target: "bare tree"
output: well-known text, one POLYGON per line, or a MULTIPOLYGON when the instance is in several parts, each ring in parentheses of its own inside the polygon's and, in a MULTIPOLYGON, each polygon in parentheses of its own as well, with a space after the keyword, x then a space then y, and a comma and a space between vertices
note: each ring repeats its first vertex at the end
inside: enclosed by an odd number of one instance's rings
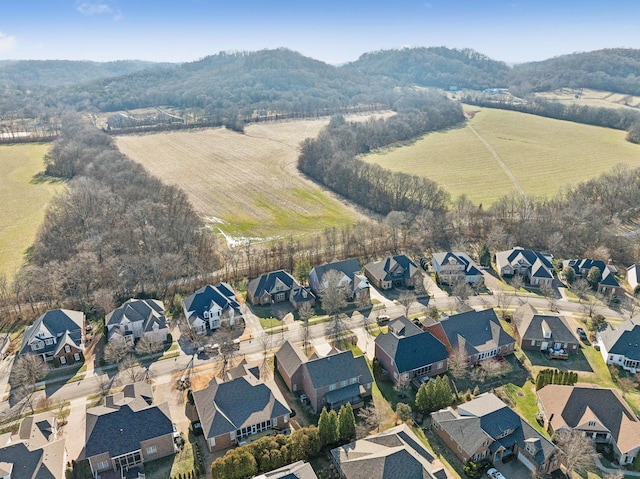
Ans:
POLYGON ((602 295, 598 294, 593 295, 589 295, 584 303, 582 303, 582 307, 585 313, 591 318, 595 315, 597 310, 602 304, 602 295))
POLYGON ((300 331, 301 335, 301 339, 303 344, 303 349, 307 355, 311 347, 309 324, 309 320, 313 315, 313 309, 309 303, 303 303, 299 309, 298 313, 301 323, 300 331))
POLYGON ((24 354, 19 356, 11 372, 11 383, 17 397, 24 400, 26 405, 31 409, 31 413, 34 414, 33 396, 36 391, 36 384, 45 378, 48 372, 48 368, 41 356, 33 354, 24 354))
POLYGON ((147 369, 143 367, 136 357, 131 354, 127 354, 118 364, 118 370, 124 384, 129 384, 145 380, 147 373, 147 369))
POLYGON ((131 349, 130 345, 123 340, 113 340, 108 343, 104 348, 103 359, 108 363, 112 364, 119 363, 123 359, 130 353, 131 349))
POLYGON ((104 397, 108 395, 110 390, 116 385, 116 376, 109 377, 108 373, 94 376, 98 385, 101 395, 104 397))
POLYGON ((384 414, 381 409, 376 406, 374 402, 371 402, 368 406, 360 409, 358 413, 358 417, 363 421, 365 428, 366 429, 358 431, 360 433, 364 433, 364 436, 357 436, 362 437, 368 435, 371 430, 374 429, 378 432, 382 423, 385 419, 384 414))
POLYGON ((411 381, 408 377, 403 374, 399 378, 394 387, 394 389, 399 396, 408 396, 412 389, 411 381))
POLYGON ((523 276, 519 274, 516 274, 512 277, 510 285, 514 288, 514 297, 515 295, 517 301, 522 305, 523 301, 518 295, 519 290, 524 287, 524 280, 523 276))
POLYGON ((547 299, 549 306, 550 311, 557 311, 557 300, 556 296, 555 291, 552 286, 545 283, 540 287, 541 294, 547 299))
POLYGON ((583 301, 588 298, 588 297, 591 292, 591 288, 588 282, 583 278, 579 278, 575 280, 571 286, 571 290, 578 298, 581 305, 583 301))
POLYGON ((268 362, 271 340, 270 335, 265 332, 259 339, 259 343, 261 347, 262 355, 262 361, 260 367, 260 375, 262 379, 266 380, 272 378, 272 372, 268 362))
POLYGON ((461 347, 451 350, 448 361, 448 370, 454 378, 459 379, 463 378, 468 372, 467 352, 461 347))
POLYGON ((631 296, 626 296, 623 302, 624 308, 627 312, 628 317, 630 319, 637 315, 640 311, 640 305, 637 300, 637 299, 631 296))
POLYGON ((238 345, 233 340, 231 328, 225 325, 223 325, 217 332, 219 344, 219 355, 221 359, 221 369, 219 372, 219 377, 225 381, 228 372, 233 366, 233 362, 238 350, 238 345))
POLYGON ((191 348, 192 355, 196 355, 198 348, 205 344, 206 339, 205 335, 190 327, 188 319, 184 318, 181 318, 178 324, 179 329, 180 333, 180 338, 188 342, 191 348))
POLYGON ((482 369, 484 377, 490 379, 494 378, 501 377, 511 372, 512 368, 511 364, 505 360, 501 360, 494 358, 489 358, 482 361, 479 366, 479 369, 482 369))
POLYGON ((346 330, 343 318, 337 313, 347 305, 348 292, 344 284, 340 284, 343 277, 342 273, 335 270, 329 270, 323 276, 321 282, 321 287, 320 296, 323 310, 332 318, 327 327, 327 335, 337 337, 346 330))
POLYGON ((398 300, 405 310, 405 316, 409 317, 408 316, 411 305, 417 300, 415 293, 410 291, 406 290, 401 292, 398 298, 398 300))
POLYGON ((456 303, 459 306, 463 304, 466 304, 470 297, 473 293, 473 289, 463 278, 454 284, 452 290, 452 295, 455 297, 456 303))
POLYGON ((590 436, 585 436, 580 432, 562 430, 556 434, 556 444, 562 453, 562 462, 569 477, 575 472, 583 476, 593 467, 593 456, 595 453, 594 443, 590 436))
POLYGON ((506 319, 507 312, 511 304, 512 297, 503 290, 499 290, 494 293, 494 297, 496 301, 496 305, 499 310, 501 314, 502 319, 506 319))
POLYGON ((151 355, 161 351, 163 346, 161 341, 151 341, 148 337, 144 336, 138 340, 138 342, 136 345, 135 350, 138 355, 151 355))
POLYGON ((624 479, 625 475, 623 471, 619 470, 620 471, 613 472, 609 472, 605 474, 604 473, 603 479, 624 479))

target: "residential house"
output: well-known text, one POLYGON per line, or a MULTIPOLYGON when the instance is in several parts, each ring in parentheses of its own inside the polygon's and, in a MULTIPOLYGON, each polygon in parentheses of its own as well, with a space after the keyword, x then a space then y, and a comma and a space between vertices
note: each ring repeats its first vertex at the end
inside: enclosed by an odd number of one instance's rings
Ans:
POLYGON ((373 285, 380 289, 387 290, 393 287, 413 287, 418 268, 414 262, 404 255, 396 255, 379 261, 368 263, 364 268, 365 275, 373 285))
POLYGON ((537 392, 538 404, 545 426, 551 435, 563 430, 570 431, 578 431, 585 435, 592 437, 595 443, 599 444, 603 443, 610 444, 613 448, 616 458, 620 464, 630 464, 634 462, 640 450, 640 422, 617 390, 612 388, 602 388, 589 386, 550 385, 544 387, 537 392))
POLYGON ((546 351, 550 349, 556 350, 563 350, 569 353, 577 353, 580 348, 579 346, 580 342, 573 332, 566 318, 560 315, 543 314, 539 314, 535 307, 527 303, 521 306, 514 312, 512 322, 518 343, 522 350, 546 351))
POLYGON ((437 276, 438 280, 442 283, 453 285, 459 282, 464 281, 471 284, 478 284, 483 282, 483 276, 482 272, 475 263, 466 253, 441 252, 439 253, 434 253, 432 257, 432 267, 437 276))
POLYGON ((357 259, 352 258, 344 261, 336 261, 319 266, 314 267, 310 272, 309 277, 309 285, 312 292, 318 297, 323 289, 323 277, 329 271, 334 270, 341 274, 341 278, 338 285, 347 288, 350 300, 358 302, 358 304, 370 304, 370 286, 366 276, 360 273, 360 266, 357 259))
POLYGON ((230 285, 224 282, 220 282, 215 285, 207 285, 201 288, 183 300, 183 312, 191 328, 196 331, 202 334, 206 334, 207 330, 214 330, 220 327, 224 323, 231 325, 242 318, 240 303, 236 300, 235 293, 230 285))
POLYGON ((404 316, 390 322, 388 326, 388 332, 378 335, 375 340, 375 356, 382 367, 396 383, 401 380, 412 380, 416 378, 430 377, 446 373, 448 364, 448 353, 445 345, 428 331, 424 331, 404 316))
POLYGON ((543 473, 551 473, 560 468, 561 453, 554 444, 492 393, 484 393, 470 401, 459 405, 457 409, 450 407, 433 413, 431 426, 434 431, 463 463, 473 460, 477 462, 486 460, 497 466, 509 456, 514 456, 531 471, 539 471, 543 473))
POLYGON ((192 392, 195 406, 209 450, 213 452, 256 439, 265 435, 270 435, 288 431, 291 411, 274 381, 262 381, 250 373, 224 382, 215 377, 205 389, 192 392))
POLYGON ((615 276, 617 272, 617 268, 611 264, 606 264, 604 261, 585 258, 586 259, 581 259, 563 260, 563 268, 569 267, 573 269, 577 278, 582 278, 586 279, 591 268, 596 267, 600 273, 600 280, 597 286, 597 291, 604 294, 616 294, 622 290, 615 276))
POLYGON ((514 352, 515 340, 502 327, 493 309, 488 309, 479 311, 471 311, 449 316, 444 316, 442 320, 427 327, 428 331, 441 341, 446 347, 450 354, 454 351, 462 350, 466 352, 468 365, 474 365, 483 360, 496 357, 503 357, 514 352))
POLYGON ((64 479, 67 460, 65 441, 58 433, 57 419, 54 413, 48 412, 24 418, 20 424, 16 434, 7 433, 0 436, 0 478, 5 479, 64 479))
POLYGON ((164 310, 164 305, 162 301, 151 299, 130 299, 122 305, 108 314, 105 319, 108 341, 124 341, 133 347, 137 339, 144 337, 154 343, 162 343, 167 340, 168 328, 164 310))
POLYGON ((331 456, 342 479, 389 479, 393 478, 412 479, 446 479, 453 476, 448 474, 441 461, 425 448, 422 442, 405 423, 377 434, 371 435, 340 447, 331 450, 331 456))
POLYGON ((636 287, 640 284, 640 264, 633 264, 626 269, 626 279, 630 287, 632 292, 634 292, 636 287))
POLYGON ((624 369, 635 374, 640 367, 640 314, 617 325, 614 330, 608 323, 603 330, 596 332, 596 341, 600 349, 600 352, 606 364, 612 364, 620 366, 624 369))
POLYGON ((515 247, 513 249, 496 253, 496 263, 500 277, 511 277, 515 275, 520 275, 527 280, 531 286, 551 286, 553 281, 553 266, 551 262, 553 256, 535 251, 524 249, 520 247, 515 247))
POLYGON ((85 316, 83 312, 63 309, 49 310, 41 316, 30 326, 26 328, 21 348, 19 354, 31 353, 41 355, 45 362, 53 362, 63 365, 84 361, 84 345, 85 316))
POLYGON ((287 301, 291 303, 295 309, 299 309, 303 304, 308 304, 313 307, 315 303, 315 296, 307 287, 301 286, 293 276, 283 270, 279 270, 264 274, 248 283, 247 288, 247 299, 253 304, 264 305, 277 303, 281 303, 287 301))
POLYGON ((268 472, 253 477, 253 479, 318 479, 312 467, 309 463, 303 461, 299 461, 268 472))
POLYGON ((313 357, 307 360, 305 355, 294 345, 287 340, 275 354, 276 368, 291 391, 305 393, 313 410, 317 412, 323 408, 339 409, 343 405, 349 402, 354 409, 362 406, 365 398, 371 396, 373 379, 364 356, 354 357, 351 351, 335 352, 323 357, 313 357))
POLYGON ((151 386, 143 383, 126 385, 122 392, 105 397, 105 405, 89 408, 86 413, 86 434, 85 447, 80 455, 80 459, 87 459, 94 477, 98 477, 106 471, 125 472, 144 463, 173 454, 177 451, 174 430, 167 401, 157 405, 151 404, 152 394, 151 386))

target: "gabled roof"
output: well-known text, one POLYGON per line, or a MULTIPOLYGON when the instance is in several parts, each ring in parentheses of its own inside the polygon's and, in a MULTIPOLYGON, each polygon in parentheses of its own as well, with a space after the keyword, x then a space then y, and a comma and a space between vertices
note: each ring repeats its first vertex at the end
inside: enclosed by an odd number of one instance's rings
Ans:
POLYGON ((26 441, 15 442, 0 448, 0 463, 4 472, 10 474, 11 479, 65 479, 65 443, 64 439, 59 439, 52 442, 46 443, 42 447, 34 448, 26 441))
MULTIPOLYGON (((39 334, 43 334, 48 337, 56 338, 56 343, 61 339, 68 337, 76 348, 82 349, 82 334, 85 316, 83 312, 63 309, 54 309, 46 312, 41 316, 30 326, 26 328, 20 352, 22 354, 30 351, 29 344, 36 339, 39 334)), ((44 345, 44 348, 37 350, 38 354, 56 351, 58 344, 44 345)))
POLYGON ((439 268, 451 261, 460 264, 464 266, 464 271, 466 276, 472 276, 481 275, 482 273, 475 263, 466 253, 458 252, 441 252, 432 254, 432 261, 437 264, 439 268))
POLYGON ((356 377, 360 377, 360 384, 372 383, 373 379, 365 360, 364 356, 354 357, 352 352, 349 350, 307 361, 303 366, 311 381, 313 388, 317 390, 323 387, 356 377))
POLYGON ((291 341, 287 339, 278 350, 275 354, 275 356, 278 366, 283 368, 288 376, 292 377, 298 369, 307 359, 303 353, 303 351, 293 345, 291 341))
POLYGON ((349 278, 349 280, 353 282, 354 275, 360 271, 360 266, 358 260, 354 258, 341 261, 336 261, 312 268, 309 275, 309 283, 314 290, 314 291, 319 292, 320 284, 325 273, 331 270, 334 270, 342 273, 349 278))
POLYGON ((545 276, 539 276, 545 274, 540 268, 546 269, 550 278, 553 267, 549 256, 539 252, 525 249, 521 247, 516 247, 510 250, 501 251, 496 253, 496 262, 500 270, 506 266, 506 265, 526 267, 536 272, 538 276, 536 277, 547 277, 545 276))
POLYGON ((250 375, 228 381, 219 383, 214 379, 207 388, 193 392, 194 402, 206 437, 211 438, 224 434, 274 418, 292 413, 274 381, 262 382, 250 375))
POLYGON ((277 283, 285 286, 289 290, 296 286, 300 286, 299 284, 292 275, 283 270, 279 270, 263 274, 259 277, 254 279, 247 284, 247 291, 254 297, 261 297, 265 293, 272 293, 277 283))
POLYGON ((555 431, 565 426, 572 429, 591 430, 603 429, 609 431, 623 454, 640 446, 640 422, 616 389, 560 385, 548 385, 537 392, 538 397, 543 405, 547 417, 555 431), (588 421, 596 421, 596 426, 590 426, 588 421))
POLYGON ((206 285, 195 292, 183 300, 183 307, 188 313, 188 318, 197 318, 204 319, 204 311, 210 311, 215 304, 224 312, 232 308, 236 313, 240 313, 240 305, 236 299, 235 294, 231 286, 224 282, 220 282, 215 285, 206 285))
POLYGON ((382 281, 391 281, 398 278, 409 279, 414 275, 417 270, 416 264, 404 255, 396 255, 376 262, 372 262, 365 265, 365 269, 376 279, 382 281))
POLYGON ((600 271, 601 277, 599 284, 612 287, 619 287, 619 283, 615 277, 614 273, 604 261, 587 258, 581 259, 563 260, 563 266, 572 268, 576 274, 581 275, 583 271, 587 273, 592 267, 596 267, 600 271))
POLYGON ((456 350, 460 347, 464 347, 468 355, 491 350, 495 348, 516 342, 502 327, 493 309, 486 309, 479 311, 471 311, 454 315, 442 320, 438 323, 444 331, 452 349, 456 350))
POLYGON ((375 344, 393 359, 400 373, 411 371, 437 362, 446 360, 448 357, 447 349, 444 344, 440 341, 428 331, 420 331, 414 334, 402 335, 391 332, 384 333, 377 336, 375 340, 375 344))
POLYGON ((545 315, 539 314, 536 308, 528 303, 519 307, 513 314, 513 323, 516 327, 520 336, 523 341, 530 340, 544 340, 543 331, 547 326, 551 331, 551 336, 550 341, 557 342, 578 342, 578 340, 574 335, 567 321, 563 316, 557 315, 545 315))
POLYGON ((164 318, 164 306, 161 300, 149 299, 129 299, 119 307, 109 313, 105 319, 107 326, 112 325, 118 325, 125 319, 131 322, 145 322, 151 317, 160 317, 164 318))
POLYGON ((632 360, 640 360, 640 315, 618 324, 614 330, 609 326, 605 330, 598 333, 599 337, 607 352, 607 353, 621 355, 632 360))
POLYGON ((441 462, 432 455, 415 435, 408 426, 404 424, 334 449, 331 452, 335 462, 340 468, 342 475, 346 479, 428 479, 432 478, 443 479, 449 477, 441 462))
POLYGON ((492 393, 484 393, 472 400, 459 406, 457 412, 449 408, 433 413, 433 418, 467 453, 475 453, 487 437, 491 437, 495 441, 492 445, 494 450, 500 446, 509 449, 515 444, 524 449, 526 442, 533 442, 540 445, 540 449, 532 456, 538 464, 542 464, 558 450, 554 445, 525 420, 492 393))
POLYGON ((254 477, 253 479, 318 479, 313 469, 310 464, 303 461, 298 461, 298 462, 290 464, 254 477))

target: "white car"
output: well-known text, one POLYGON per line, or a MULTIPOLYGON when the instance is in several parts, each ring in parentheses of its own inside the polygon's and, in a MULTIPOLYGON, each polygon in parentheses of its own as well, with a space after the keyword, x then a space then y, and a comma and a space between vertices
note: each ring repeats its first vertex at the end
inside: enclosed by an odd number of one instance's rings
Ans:
POLYGON ((487 472, 487 474, 490 478, 495 479, 505 479, 501 472, 494 468, 490 468, 487 472))

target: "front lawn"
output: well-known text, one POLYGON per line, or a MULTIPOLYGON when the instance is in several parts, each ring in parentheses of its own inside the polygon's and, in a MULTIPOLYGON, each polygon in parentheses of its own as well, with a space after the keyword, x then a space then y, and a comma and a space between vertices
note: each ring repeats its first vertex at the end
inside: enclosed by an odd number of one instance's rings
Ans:
POLYGON ((511 401, 520 415, 524 417, 529 423, 546 436, 548 436, 543 426, 540 425, 536 420, 536 416, 538 412, 537 400, 534 383, 527 381, 521 388, 511 383, 504 385, 501 389, 511 401))

